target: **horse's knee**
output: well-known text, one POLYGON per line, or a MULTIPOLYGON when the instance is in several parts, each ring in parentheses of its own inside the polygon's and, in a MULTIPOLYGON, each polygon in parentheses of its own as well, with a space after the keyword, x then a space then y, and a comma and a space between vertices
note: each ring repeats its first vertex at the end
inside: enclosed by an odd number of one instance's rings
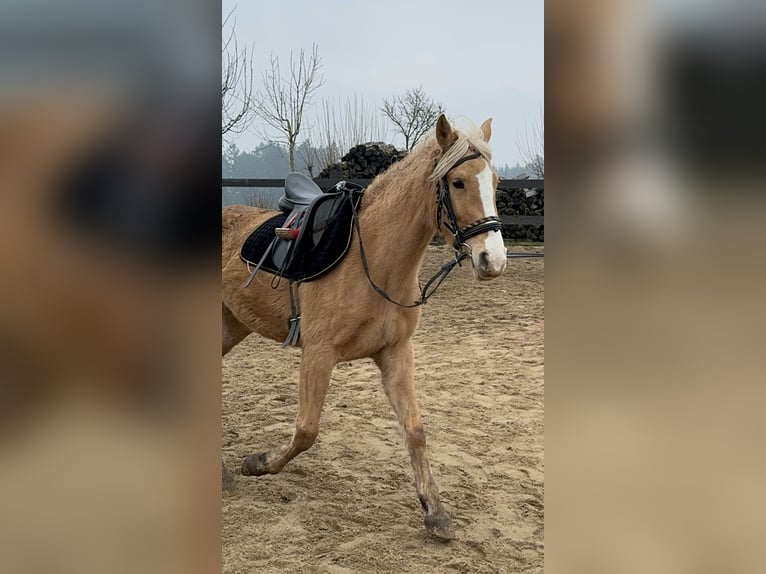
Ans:
POLYGON ((315 441, 318 435, 318 428, 311 428, 297 427, 293 439, 294 447, 299 451, 304 451, 310 448, 315 441))
POLYGON ((426 446, 426 440, 424 428, 422 425, 417 425, 406 430, 406 440, 409 447, 414 450, 424 449, 426 446))

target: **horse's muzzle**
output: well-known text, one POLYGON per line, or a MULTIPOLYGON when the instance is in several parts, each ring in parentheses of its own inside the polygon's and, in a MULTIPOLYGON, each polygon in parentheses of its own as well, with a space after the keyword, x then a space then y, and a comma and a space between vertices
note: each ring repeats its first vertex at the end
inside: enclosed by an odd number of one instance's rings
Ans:
POLYGON ((505 254, 501 257, 486 250, 482 250, 479 254, 475 263, 476 275, 479 280, 487 280, 495 278, 501 275, 505 269, 507 261, 505 254))

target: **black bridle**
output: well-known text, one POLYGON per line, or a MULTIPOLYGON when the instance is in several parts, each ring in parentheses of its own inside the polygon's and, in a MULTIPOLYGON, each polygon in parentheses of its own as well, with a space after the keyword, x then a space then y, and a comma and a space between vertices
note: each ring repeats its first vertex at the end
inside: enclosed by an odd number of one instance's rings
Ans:
POLYGON ((442 225, 452 233, 454 237, 453 249, 459 254, 468 239, 482 233, 501 230, 501 224, 499 218, 495 216, 489 216, 475 221, 463 227, 459 226, 452 202, 447 177, 450 171, 465 162, 482 157, 478 151, 461 158, 448 170, 437 185, 437 228, 440 234, 442 225), (448 221, 442 221, 442 210, 447 212, 448 221))
MULTIPOLYGON (((442 225, 452 233, 455 239, 452 247, 455 252, 455 257, 441 267, 421 289, 420 299, 411 304, 403 304, 393 299, 381 288, 374 282, 370 275, 368 263, 362 241, 359 219, 358 206, 353 207, 353 222, 359 239, 360 251, 360 256, 365 274, 370 284, 377 293, 388 301, 400 307, 412 308, 425 304, 429 298, 433 295, 455 266, 460 265, 469 255, 463 248, 471 237, 490 231, 501 231, 501 224, 499 218, 495 216, 489 216, 475 221, 463 227, 459 226, 452 202, 447 175, 451 170, 465 162, 482 157, 478 151, 459 159, 445 174, 437 184, 437 203, 436 208, 437 230, 443 236, 442 225), (442 221, 442 211, 446 211, 448 221, 442 221)), ((335 188, 342 189, 352 186, 362 187, 343 181, 337 184, 335 188)))

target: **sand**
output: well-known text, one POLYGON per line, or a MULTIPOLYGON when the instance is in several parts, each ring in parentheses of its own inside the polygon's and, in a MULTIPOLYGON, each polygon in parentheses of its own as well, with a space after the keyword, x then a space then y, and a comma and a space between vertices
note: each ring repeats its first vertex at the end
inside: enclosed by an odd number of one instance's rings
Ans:
MULTIPOLYGON (((324 407, 319 438, 311 449, 296 458, 278 475, 255 477, 237 476, 237 491, 223 496, 223 571, 227 573, 268 572, 318 572, 337 573, 380 572, 543 572, 544 468, 544 259, 512 259, 504 277, 480 284, 466 267, 456 269, 426 306, 415 339, 416 385, 434 476, 453 521, 454 540, 444 544, 425 533, 422 511, 415 492, 410 464, 394 414, 383 392, 377 369, 371 359, 337 365, 324 407)), ((297 378, 300 350, 282 350, 278 344, 252 334, 226 356, 223 363, 223 460, 230 470, 237 472, 244 456, 280 445, 291 437, 297 405, 297 378)), ((451 256, 446 246, 430 246, 420 278, 426 278, 451 256)), ((511 251, 540 251, 518 246, 511 251)))

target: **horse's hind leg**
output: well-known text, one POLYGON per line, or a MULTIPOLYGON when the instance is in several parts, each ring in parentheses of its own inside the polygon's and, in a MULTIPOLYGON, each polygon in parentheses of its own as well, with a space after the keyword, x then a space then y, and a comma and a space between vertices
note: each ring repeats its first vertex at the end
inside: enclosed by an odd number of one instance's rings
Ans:
POLYGON ((426 529, 432 534, 443 539, 452 539, 451 521, 441 502, 438 489, 431 472, 427 454, 425 434, 415 396, 414 381, 414 359, 411 339, 394 346, 385 348, 373 358, 381 370, 384 389, 397 416, 404 435, 406 445, 410 455, 418 497, 422 506, 426 513, 425 522, 426 529))
POLYGON ((251 333, 252 331, 238 320, 234 316, 228 307, 222 303, 222 356, 224 356, 235 346, 251 333))
MULTIPOLYGON (((237 320, 225 304, 222 304, 222 356, 225 356, 233 347, 244 339, 247 335, 251 333, 250 329, 237 320)), ((233 492, 236 487, 235 480, 222 461, 222 491, 233 492)))
POLYGON ((297 455, 311 447, 318 435, 320 417, 332 371, 337 361, 332 353, 304 347, 302 353, 300 373, 298 412, 294 434, 289 442, 279 450, 248 455, 242 465, 242 474, 257 476, 265 474, 274 474, 280 472, 285 465, 297 455))

